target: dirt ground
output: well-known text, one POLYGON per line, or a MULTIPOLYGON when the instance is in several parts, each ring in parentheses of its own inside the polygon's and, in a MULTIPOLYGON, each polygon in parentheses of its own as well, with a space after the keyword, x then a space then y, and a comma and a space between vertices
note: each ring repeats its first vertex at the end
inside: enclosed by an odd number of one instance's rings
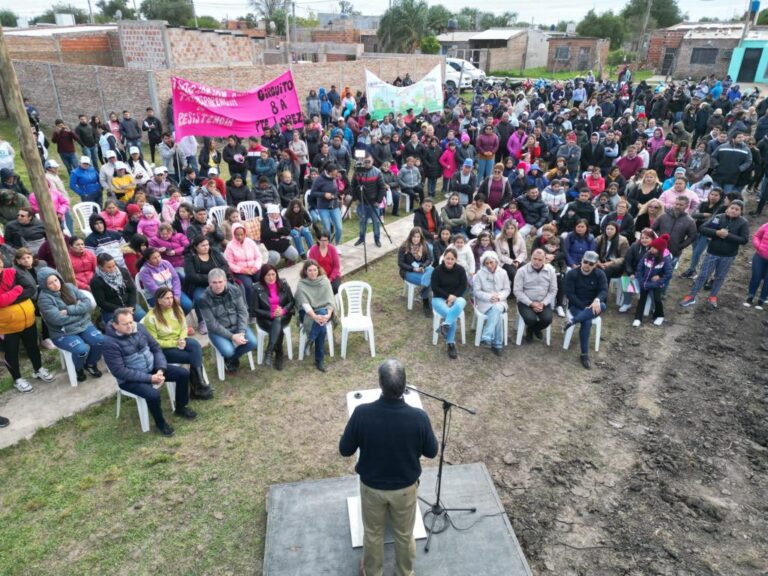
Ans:
MULTIPOLYGON (((662 329, 645 322, 641 328, 630 328, 631 318, 616 313, 614 304, 605 321, 600 352, 592 355, 594 369, 585 372, 577 363, 576 341, 569 352, 549 350, 539 342, 507 354, 511 361, 499 362, 488 354, 477 372, 478 378, 455 383, 452 391, 478 407, 477 417, 454 417, 449 462, 486 462, 534 574, 578 575, 687 576, 768 574, 768 390, 760 342, 768 335, 768 328, 761 323, 768 313, 741 307, 749 273, 750 249, 739 257, 721 293, 720 309, 712 312, 702 301, 692 313, 675 304, 689 283, 676 277, 667 300, 666 323, 662 329), (466 398, 467 387, 478 391, 466 398)), ((433 369, 450 379, 448 362, 433 369)), ((561 346, 562 336, 553 332, 553 345, 561 346)))

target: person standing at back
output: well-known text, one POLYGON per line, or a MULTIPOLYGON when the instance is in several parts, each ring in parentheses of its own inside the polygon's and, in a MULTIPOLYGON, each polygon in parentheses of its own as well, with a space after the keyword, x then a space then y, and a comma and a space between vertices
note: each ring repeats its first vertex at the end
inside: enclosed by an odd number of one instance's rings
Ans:
POLYGON ((381 364, 378 371, 382 395, 378 401, 358 406, 353 413, 340 440, 339 449, 342 456, 350 457, 359 449, 361 454, 355 469, 360 476, 361 505, 364 529, 364 545, 361 573, 367 576, 381 576, 383 572, 384 548, 384 535, 388 516, 390 517, 395 546, 395 576, 414 576, 415 542, 413 536, 419 480, 421 474, 420 457, 434 458, 437 454, 438 444, 428 416, 423 410, 409 406, 403 399, 406 383, 406 372, 402 364, 394 359, 388 359, 381 364))

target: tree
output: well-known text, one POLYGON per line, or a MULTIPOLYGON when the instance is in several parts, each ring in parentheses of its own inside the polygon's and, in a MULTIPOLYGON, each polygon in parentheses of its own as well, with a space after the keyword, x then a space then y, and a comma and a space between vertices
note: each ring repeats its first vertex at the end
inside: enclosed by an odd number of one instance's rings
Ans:
MULTIPOLYGON (((197 25, 199 28, 212 29, 221 29, 222 26, 220 21, 211 16, 206 15, 202 15, 197 17, 197 25)), ((194 27, 195 25, 195 21, 194 17, 187 21, 187 26, 194 27)))
POLYGON ((89 16, 87 12, 70 4, 59 3, 54 5, 40 16, 34 18, 29 22, 32 24, 37 24, 44 23, 55 24, 55 13, 68 13, 73 15, 77 24, 85 24, 89 22, 89 16))
POLYGON ((354 9, 353 3, 349 0, 340 0, 338 4, 339 4, 339 9, 340 13, 351 16, 355 15, 359 15, 362 13, 359 11, 354 9))
POLYGON ((172 26, 185 26, 189 20, 194 18, 193 6, 186 0, 143 0, 140 6, 140 11, 147 20, 165 20, 172 26))
POLYGON ((682 22, 684 16, 679 7, 676 0, 629 0, 619 15, 626 20, 635 19, 639 20, 642 24, 647 7, 647 2, 652 1, 649 25, 649 29, 666 28, 682 22))
POLYGON ((428 7, 428 15, 427 17, 429 29, 436 34, 440 34, 448 30, 448 23, 451 18, 453 18, 453 14, 444 6, 441 4, 434 4, 428 7))
POLYGON ((282 29, 284 34, 285 22, 285 11, 287 7, 287 0, 249 0, 250 5, 254 8, 258 17, 266 21, 268 31, 270 28, 270 23, 275 23, 276 34, 281 35, 277 30, 282 29), (276 14, 278 10, 282 13, 276 14))
POLYGON ((119 10, 123 19, 136 19, 136 14, 132 7, 129 7, 127 0, 98 0, 95 5, 100 11, 96 18, 101 22, 112 22, 116 20, 116 14, 119 10))
POLYGON ((455 16, 458 22, 460 30, 467 31, 476 30, 478 26, 480 17, 480 12, 478 9, 465 6, 459 13, 455 14, 455 16))
POLYGON ((430 35, 425 37, 421 40, 420 49, 423 54, 439 54, 441 46, 439 42, 434 35, 430 35))
POLYGON ((18 22, 18 18, 16 14, 10 10, 5 9, 0 11, 0 24, 4 27, 16 27, 18 22))
POLYGON ((610 39, 610 47, 613 49, 619 48, 625 37, 627 32, 624 20, 620 15, 616 15, 610 10, 597 15, 592 8, 577 25, 576 30, 579 35, 610 39))
POLYGON ((757 25, 768 25, 768 10, 764 10, 760 12, 759 13, 757 19, 757 25))
POLYGON ((428 35, 428 6, 425 0, 398 0, 385 12, 380 21, 377 36, 385 51, 404 53, 412 53, 420 47, 421 39, 428 35))

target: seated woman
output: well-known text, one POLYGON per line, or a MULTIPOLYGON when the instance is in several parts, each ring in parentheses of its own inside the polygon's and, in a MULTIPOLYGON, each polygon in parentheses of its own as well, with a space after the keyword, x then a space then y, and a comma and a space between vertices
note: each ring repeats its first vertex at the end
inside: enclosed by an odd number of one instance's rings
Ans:
POLYGON ((275 354, 274 365, 276 370, 283 370, 283 329, 290 324, 294 310, 294 296, 286 280, 280 279, 277 271, 271 264, 265 264, 262 269, 259 282, 255 286, 255 311, 258 326, 270 336, 264 357, 265 366, 272 366, 272 355, 275 354))
POLYGON ((147 313, 142 322, 149 333, 160 345, 168 363, 179 364, 188 364, 190 368, 190 394, 192 398, 207 400, 213 398, 213 391, 206 381, 203 369, 202 348, 198 341, 188 336, 188 329, 185 315, 170 288, 163 286, 158 289, 154 296, 155 306, 147 313))
POLYGON ((428 197, 424 199, 420 207, 414 210, 414 216, 413 223, 414 227, 420 228, 427 241, 432 242, 437 235, 441 226, 441 220, 435 207, 433 199, 428 197))
POLYGON ((664 214, 664 207, 661 201, 657 199, 650 199, 640 210, 635 220, 635 228, 636 232, 652 227, 655 220, 664 214))
POLYGON ((467 223, 465 209, 460 203, 460 198, 458 193, 454 192, 449 196, 448 201, 441 210, 441 214, 442 224, 449 227, 451 234, 465 233, 467 223))
POLYGON ((198 303, 208 285, 208 273, 215 268, 222 269, 228 277, 230 273, 228 264, 223 254, 215 248, 211 248, 208 236, 197 236, 191 243, 184 257, 184 268, 185 274, 183 286, 185 292, 194 302, 198 319, 198 334, 207 334, 207 327, 199 310, 198 303))
POLYGON ((183 202, 178 208, 174 216, 172 225, 175 231, 183 234, 187 234, 187 231, 194 219, 194 207, 189 203, 183 202))
MULTIPOLYGON (((38 281, 37 276, 38 271, 41 266, 39 259, 27 247, 22 247, 15 251, 13 258, 13 266, 16 270, 17 276, 17 283, 23 286, 34 286, 35 292, 34 298, 35 312, 35 316, 40 317, 39 309, 36 302, 38 281)), ((40 345, 44 348, 50 350, 56 349, 50 337, 48 328, 44 321, 41 321, 40 337, 41 339, 40 345)))
MULTIPOLYGON (((518 268, 526 262, 527 256, 527 251, 525 241, 518 229, 517 221, 513 219, 508 219, 501 232, 494 242, 497 262, 508 276, 510 284, 514 281, 515 274, 518 268)), ((481 266, 478 270, 483 270, 481 266)))
POLYGON ((332 321, 334 312, 335 300, 330 283, 323 270, 316 261, 309 259, 302 266, 295 296, 295 303, 299 313, 299 322, 307 336, 307 354, 313 345, 315 347, 314 358, 316 368, 323 373, 327 371, 324 361, 324 350, 328 323, 332 321))
POLYGON ((433 262, 439 262, 445 250, 451 243, 453 239, 453 236, 449 227, 444 224, 441 228, 439 233, 431 245, 432 250, 433 262))
POLYGON ((447 345, 447 351, 449 358, 454 359, 458 357, 455 341, 456 322, 466 306, 466 300, 462 297, 467 289, 467 276, 463 267, 457 264, 457 251, 449 246, 444 253, 442 262, 434 269, 431 280, 431 287, 433 295, 432 302, 433 311, 443 319, 438 331, 445 338, 447 345))
POLYGON ((398 251, 398 264, 400 276, 408 283, 421 287, 421 296, 424 314, 427 318, 431 316, 430 297, 430 290, 433 258, 425 237, 420 227, 413 227, 398 251))
POLYGON ((153 248, 157 248, 161 253, 163 259, 167 261, 176 269, 177 273, 182 280, 184 279, 184 252, 189 243, 187 236, 181 233, 175 232, 169 223, 162 223, 159 227, 159 234, 149 240, 149 246, 153 248))
POLYGON ((597 252, 599 256, 599 260, 597 266, 604 271, 608 280, 621 277, 624 272, 624 258, 629 248, 629 244, 624 236, 618 234, 618 225, 614 222, 609 222, 605 227, 604 232, 597 238, 596 242, 597 252))
POLYGON ((144 252, 148 247, 148 239, 144 236, 139 234, 135 234, 127 245, 123 245, 122 250, 125 266, 132 278, 135 278, 139 271, 138 266, 138 262, 142 257, 144 252))
POLYGON ((181 289, 181 280, 174 267, 168 262, 162 259, 162 254, 158 249, 150 247, 145 252, 139 263, 139 276, 148 304, 154 306, 154 295, 160 286, 166 286, 172 289, 174 296, 179 302, 186 315, 191 311, 193 305, 190 299, 181 289))
POLYGON ((293 245, 291 237, 291 231, 286 220, 280 215, 280 207, 276 204, 268 204, 266 208, 267 217, 262 220, 261 225, 261 241, 269 252, 269 262, 276 266, 281 256, 286 259, 289 266, 299 259, 299 253, 293 245))
POLYGON ((233 236, 232 231, 232 227, 237 223, 242 222, 241 214, 237 208, 229 205, 225 212, 224 220, 222 224, 222 230, 225 240, 225 244, 231 241, 233 236))
POLYGON ((605 216, 602 220, 600 224, 603 231, 609 222, 615 222, 619 230, 619 233, 626 238, 629 244, 635 241, 635 223, 634 219, 629 212, 629 203, 623 199, 617 202, 616 209, 605 216))
POLYGON ((100 214, 105 221, 107 230, 121 232, 127 223, 128 221, 128 215, 123 211, 121 211, 115 199, 109 199, 105 201, 103 210, 100 214))
POLYGON ((132 173, 128 169, 128 165, 119 161, 114 165, 114 174, 111 180, 111 186, 109 193, 115 197, 118 202, 124 205, 131 201, 136 190, 136 182, 132 173))
POLYGON ((86 381, 86 371, 93 377, 97 378, 102 376, 97 364, 102 355, 103 335, 91 322, 91 313, 93 309, 91 298, 74 285, 64 282, 55 270, 45 267, 38 271, 39 287, 38 305, 43 319, 48 326, 53 341, 56 347, 71 353, 77 376, 77 382, 86 381))
POLYGON ((77 288, 81 290, 90 290, 90 281, 95 273, 96 263, 96 257, 94 253, 86 249, 85 243, 83 239, 77 236, 72 236, 67 239, 69 250, 69 254, 75 276, 77 288))
POLYGON ((479 235, 481 231, 492 229, 497 217, 490 206, 486 202, 486 195, 482 192, 477 192, 472 203, 466 206, 465 212, 467 223, 467 230, 470 237, 475 237, 479 235))
POLYGON ((147 314, 137 302, 137 290, 133 279, 126 269, 118 266, 116 261, 110 254, 102 253, 97 258, 97 269, 90 285, 94 299, 101 312, 101 318, 106 326, 111 321, 115 311, 119 308, 128 308, 132 309, 134 317, 138 322, 147 314))
POLYGON ((664 234, 652 241, 645 255, 640 259, 635 272, 635 277, 639 285, 640 295, 635 314, 635 318, 632 325, 637 328, 641 325, 646 302, 649 297, 653 297, 653 324, 660 327, 664 322, 663 293, 672 276, 673 270, 672 257, 667 248, 669 238, 669 234, 664 234))
POLYGON ((504 327, 500 316, 507 310, 507 300, 511 292, 511 283, 507 274, 499 264, 499 257, 494 251, 488 251, 483 254, 481 261, 481 268, 476 275, 473 284, 473 293, 477 310, 486 317, 481 338, 481 345, 492 349, 495 356, 501 356, 504 342, 504 327))
POLYGON ((5 363, 12 378, 16 389, 20 392, 31 392, 33 388, 29 381, 21 376, 19 357, 20 344, 24 344, 25 350, 33 368, 33 378, 40 379, 50 383, 55 377, 43 367, 39 346, 38 348, 34 300, 37 294, 37 286, 32 283, 32 277, 26 274, 21 274, 14 268, 5 268, 3 258, 0 258, 0 331, 3 335, 3 347, 5 355, 5 363))
POLYGON ((324 230, 319 233, 318 242, 308 250, 307 258, 316 261, 324 271, 331 285, 335 296, 341 283, 341 270, 339 254, 335 246, 330 243, 330 233, 324 230))
POLYGON ((480 270, 480 258, 485 251, 494 250, 493 239, 489 231, 483 231, 474 239, 469 243, 474 259, 474 270, 480 270))
POLYGON ((567 234, 563 243, 563 249, 568 267, 571 268, 579 268, 584 252, 596 250, 596 244, 594 236, 589 231, 589 224, 586 219, 578 219, 575 225, 574 231, 567 234))
POLYGON ((233 240, 228 243, 224 253, 229 269, 239 284, 243 287, 246 305, 249 312, 250 323, 255 322, 255 312, 253 299, 254 285, 258 280, 262 263, 262 255, 255 241, 247 237, 245 226, 238 223, 233 226, 233 240))
POLYGON ((307 252, 314 244, 311 230, 312 220, 299 199, 294 199, 289 202, 285 215, 285 219, 290 227, 290 234, 299 253, 299 255, 302 259, 306 257, 307 252))

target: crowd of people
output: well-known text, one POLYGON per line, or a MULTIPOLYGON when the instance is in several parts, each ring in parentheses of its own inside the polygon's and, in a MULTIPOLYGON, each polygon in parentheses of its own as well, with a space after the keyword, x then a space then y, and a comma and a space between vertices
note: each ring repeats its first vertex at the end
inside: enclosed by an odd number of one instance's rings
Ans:
MULTIPOLYGON (((171 110, 164 123, 150 107, 140 122, 127 111, 106 119, 81 114, 74 128, 57 118, 49 142, 36 120, 32 127, 38 137, 48 191, 30 190, 14 171, 14 146, 0 140, 0 223, 4 228, 0 313, 6 360, 19 392, 33 389, 19 369, 19 344, 24 343, 36 377, 47 381, 53 376, 41 366, 38 346, 71 351, 79 382, 102 373, 97 366, 102 355, 121 387, 152 398, 157 429, 170 430, 159 411, 158 384, 177 370, 169 364, 188 364, 189 398, 211 398, 214 393, 202 374, 202 358, 186 319, 191 312, 232 373, 238 370, 240 358, 257 347, 253 326, 269 334, 264 363, 279 370, 283 367, 283 329, 296 317, 314 351, 315 367, 325 372, 324 344, 342 274, 337 247, 343 237, 344 209, 355 202, 359 228, 356 246, 365 243, 369 221, 378 247, 382 215, 413 212, 414 227, 397 254, 402 279, 418 288, 425 316, 437 315, 449 358, 456 358, 455 327, 468 303, 484 318, 482 344, 501 355, 503 322, 512 298, 525 324, 527 341, 542 337, 555 315, 566 318, 565 329, 580 323, 581 363, 589 368, 588 343, 591 321, 604 312, 611 280, 623 294, 622 313, 630 311, 633 295, 638 295, 633 324, 640 327, 648 300, 657 327, 664 323, 664 297, 683 252, 691 245, 690 266, 678 275, 694 282, 681 305, 694 306, 701 290, 708 290, 707 302, 712 308, 739 248, 750 240, 744 204, 757 196, 752 215, 759 215, 768 199, 768 99, 753 101, 728 79, 702 78, 698 84, 634 85, 626 72, 618 83, 589 76, 572 81, 474 90, 471 95, 445 91, 443 111, 408 111, 378 120, 369 115, 364 92, 333 87, 309 91, 304 126, 278 125, 258 136, 174 140, 171 110), (68 243, 76 283, 63 282, 39 217, 39 193, 49 194, 68 243), (279 269, 301 263, 301 281, 295 294, 279 276, 279 269), (87 201, 97 206, 76 229, 72 213, 87 201), (34 315, 40 316, 40 344, 34 315)), ((744 305, 762 309, 768 294, 768 243, 763 226, 752 238, 756 251, 744 305)), ((195 417, 178 391, 177 408, 184 417, 195 417)), ((26 103, 31 120, 39 116, 31 103, 26 103)))

